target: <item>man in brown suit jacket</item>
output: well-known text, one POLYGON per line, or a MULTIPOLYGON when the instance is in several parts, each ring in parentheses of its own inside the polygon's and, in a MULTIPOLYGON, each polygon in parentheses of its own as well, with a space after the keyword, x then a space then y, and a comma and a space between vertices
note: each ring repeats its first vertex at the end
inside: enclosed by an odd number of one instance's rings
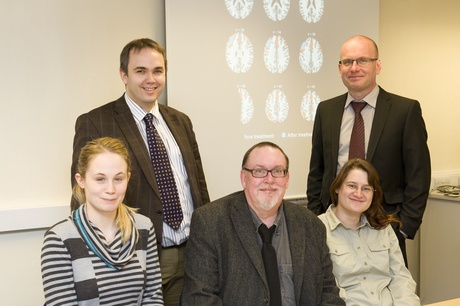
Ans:
MULTIPOLYGON (((122 139, 130 152, 132 163, 132 173, 125 199, 126 204, 139 208, 139 213, 148 216, 154 224, 160 251, 160 263, 163 281, 164 305, 178 305, 183 281, 183 252, 189 233, 191 214, 197 208, 210 201, 199 151, 191 121, 187 115, 170 107, 158 104, 157 100, 164 90, 167 66, 165 50, 151 39, 138 39, 126 44, 120 56, 120 75, 126 89, 125 94, 118 99, 80 116, 76 122, 73 152, 72 171, 72 185, 74 181, 79 152, 86 142, 95 138, 106 136, 122 139), (163 207, 148 147, 144 117, 148 112, 154 116, 153 122, 165 145, 179 194, 180 203, 183 213, 183 219, 178 229, 174 229, 162 221, 163 207)), ((72 199, 72 209, 78 208, 79 203, 72 199)))

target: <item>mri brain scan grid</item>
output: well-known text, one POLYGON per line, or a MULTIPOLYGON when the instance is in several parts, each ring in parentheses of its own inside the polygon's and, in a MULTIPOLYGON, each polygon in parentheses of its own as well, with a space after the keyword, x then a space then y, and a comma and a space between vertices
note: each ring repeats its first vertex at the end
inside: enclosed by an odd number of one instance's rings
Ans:
MULTIPOLYGON (((244 74, 249 72, 254 62, 258 57, 262 57, 267 73, 274 74, 282 74, 292 65, 298 65, 305 74, 315 74, 321 70, 323 62, 323 52, 321 46, 321 38, 314 33, 308 33, 302 43, 296 46, 289 45, 282 32, 272 30, 266 33, 259 33, 267 36, 262 54, 255 54, 251 39, 242 26, 230 34, 225 47, 225 57, 228 68, 235 74, 244 74)), ((280 84, 267 84, 267 96, 265 102, 265 116, 271 123, 281 123, 287 119, 290 111, 296 111, 305 121, 314 121, 316 107, 320 103, 320 98, 315 90, 315 85, 311 84, 300 101, 290 101, 280 84), (290 109, 290 104, 301 105, 294 110, 290 109)), ((321 22, 324 10, 324 0, 301 0, 297 1, 283 0, 263 0, 263 9, 267 19, 275 24, 280 23, 290 14, 299 14, 306 25, 321 22), (298 1, 298 6, 294 10, 294 4, 298 1)), ((225 0, 225 5, 230 16, 236 20, 243 20, 251 17, 254 12, 254 0, 225 0)), ((244 85, 239 85, 237 89, 241 103, 241 109, 240 120, 242 124, 248 124, 256 111, 249 89, 244 85)))

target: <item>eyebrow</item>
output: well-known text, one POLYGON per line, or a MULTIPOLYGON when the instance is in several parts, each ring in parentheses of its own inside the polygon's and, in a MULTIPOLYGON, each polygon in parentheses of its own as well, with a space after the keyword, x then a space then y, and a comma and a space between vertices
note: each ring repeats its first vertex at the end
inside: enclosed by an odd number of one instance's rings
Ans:
MULTIPOLYGON (((359 185, 357 182, 353 181, 344 181, 344 183, 350 183, 354 184, 359 185)), ((362 186, 367 186, 372 187, 368 182, 367 184, 363 184, 362 186)))
MULTIPOLYGON (((253 169, 258 168, 262 168, 267 169, 269 168, 264 165, 257 164, 253 167, 252 167, 253 169)), ((272 169, 282 168, 284 169, 287 167, 283 165, 275 165, 272 169)))
MULTIPOLYGON (((135 70, 139 69, 148 70, 150 70, 146 67, 142 66, 138 66, 133 68, 135 70)), ((166 68, 163 66, 155 66, 157 67, 153 67, 152 71, 153 70, 161 69, 163 70, 166 68)))

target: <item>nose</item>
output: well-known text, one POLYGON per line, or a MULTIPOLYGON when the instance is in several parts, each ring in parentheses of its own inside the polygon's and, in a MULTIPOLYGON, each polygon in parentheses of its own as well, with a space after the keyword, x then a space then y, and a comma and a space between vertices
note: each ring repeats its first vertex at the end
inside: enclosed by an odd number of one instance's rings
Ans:
POLYGON ((352 64, 350 69, 353 70, 357 70, 361 67, 357 64, 357 62, 355 59, 352 64))
POLYGON ((153 83, 155 82, 155 78, 153 73, 147 73, 146 79, 148 81, 146 82, 153 83))
POLYGON ((269 172, 265 178, 265 181, 269 182, 273 182, 274 180, 274 178, 271 172, 270 173, 269 172))
POLYGON ((361 188, 356 188, 353 193, 356 195, 354 196, 361 197, 364 195, 364 194, 361 188))
POLYGON ((107 186, 106 191, 108 194, 112 194, 115 193, 115 187, 114 183, 110 181, 111 182, 108 182, 107 186))

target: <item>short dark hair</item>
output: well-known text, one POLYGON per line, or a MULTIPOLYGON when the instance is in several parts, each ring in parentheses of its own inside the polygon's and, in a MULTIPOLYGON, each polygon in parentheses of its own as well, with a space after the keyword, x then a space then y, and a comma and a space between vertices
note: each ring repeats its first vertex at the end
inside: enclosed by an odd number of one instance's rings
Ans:
POLYGON ((242 165, 242 167, 246 167, 245 166, 250 154, 254 149, 264 147, 271 147, 279 150, 284 155, 286 163, 286 170, 290 169, 289 168, 289 159, 288 157, 282 149, 277 145, 271 142, 265 141, 267 142, 261 142, 254 145, 246 152, 243 158, 242 165))
POLYGON ((130 42, 124 47, 120 55, 120 70, 127 74, 128 74, 128 70, 129 58, 131 50, 137 52, 145 48, 149 48, 153 49, 162 54, 164 60, 165 72, 167 72, 167 63, 166 52, 164 48, 160 44, 153 40, 148 38, 140 38, 142 39, 137 39, 130 42))

